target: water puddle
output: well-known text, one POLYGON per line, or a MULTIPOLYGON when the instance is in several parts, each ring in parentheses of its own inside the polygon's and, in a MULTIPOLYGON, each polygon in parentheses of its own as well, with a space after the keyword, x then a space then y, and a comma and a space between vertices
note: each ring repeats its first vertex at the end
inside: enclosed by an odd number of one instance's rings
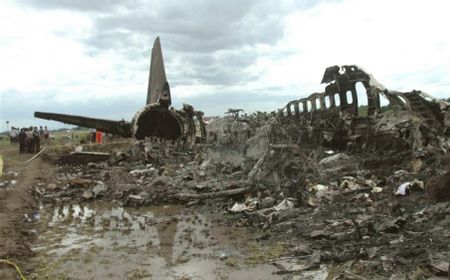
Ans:
POLYGON ((36 253, 35 262, 42 264, 40 268, 36 269, 38 277, 45 278, 50 272, 73 279, 282 279, 274 274, 275 267, 268 264, 249 265, 244 263, 245 247, 252 239, 246 230, 242 228, 221 227, 213 224, 208 216, 190 209, 186 209, 179 206, 170 206, 139 208, 125 208, 106 203, 90 203, 81 205, 75 204, 65 205, 55 208, 48 206, 41 207, 40 220, 41 234, 33 249, 36 253))

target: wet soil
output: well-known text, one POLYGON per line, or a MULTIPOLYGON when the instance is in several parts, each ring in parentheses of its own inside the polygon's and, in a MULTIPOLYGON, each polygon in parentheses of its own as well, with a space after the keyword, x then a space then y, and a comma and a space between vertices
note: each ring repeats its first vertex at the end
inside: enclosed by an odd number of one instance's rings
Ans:
POLYGON ((63 278, 69 275, 71 279, 281 279, 281 276, 273 275, 275 267, 270 265, 249 262, 252 252, 247 248, 255 239, 246 228, 227 227, 218 225, 214 220, 214 216, 201 209, 186 208, 176 205, 136 208, 123 207, 110 203, 92 202, 81 204, 67 204, 55 207, 48 205, 41 207, 39 225, 41 233, 33 249, 37 254, 31 261, 37 265, 32 279, 42 279, 63 278))
MULTIPOLYGON (((17 155, 16 146, 10 148, 2 149, 5 164, 3 172, 4 176, 0 179, 3 185, 0 189, 0 259, 11 259, 19 264, 23 264, 26 259, 33 254, 30 247, 36 236, 30 218, 32 214, 37 208, 37 204, 34 198, 31 194, 30 189, 36 178, 49 176, 49 166, 38 158, 25 165, 24 162, 32 156, 28 155, 17 155)), ((4 264, 0 264, 0 279, 15 279, 16 275, 15 269, 4 264)))

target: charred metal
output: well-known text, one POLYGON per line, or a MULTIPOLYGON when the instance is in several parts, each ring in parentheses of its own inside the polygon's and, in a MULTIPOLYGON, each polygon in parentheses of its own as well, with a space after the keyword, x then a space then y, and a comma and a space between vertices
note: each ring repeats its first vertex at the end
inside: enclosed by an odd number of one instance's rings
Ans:
POLYGON ((360 67, 353 65, 327 67, 321 82, 326 85, 324 92, 311 94, 309 97, 291 101, 283 108, 279 110, 278 116, 283 123, 293 123, 298 129, 298 142, 303 144, 308 143, 323 145, 327 147, 340 149, 359 148, 376 150, 381 149, 414 148, 414 150, 431 145, 438 147, 449 144, 441 142, 449 133, 449 103, 436 99, 421 91, 400 92, 388 90, 360 67), (365 97, 365 106, 361 106, 362 102, 361 97, 365 97))
POLYGON ((166 78, 163 57, 159 37, 154 42, 151 56, 146 106, 138 111, 131 122, 123 120, 119 121, 99 119, 73 115, 41 112, 35 112, 34 116, 38 118, 53 120, 84 127, 94 128, 101 131, 125 137, 133 137, 139 140, 156 137, 162 139, 172 141, 178 140, 190 148, 197 141, 204 141, 206 137, 205 125, 202 118, 203 112, 197 111, 190 105, 184 104, 182 109, 177 110, 172 107, 169 83, 166 78))

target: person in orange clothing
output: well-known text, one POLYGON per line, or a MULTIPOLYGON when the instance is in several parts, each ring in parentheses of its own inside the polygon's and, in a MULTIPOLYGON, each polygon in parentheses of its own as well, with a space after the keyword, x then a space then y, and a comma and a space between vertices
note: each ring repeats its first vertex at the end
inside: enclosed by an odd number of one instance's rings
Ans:
POLYGON ((102 135, 103 136, 101 131, 99 130, 97 130, 96 133, 96 143, 101 144, 103 140, 102 137, 103 139, 102 135))

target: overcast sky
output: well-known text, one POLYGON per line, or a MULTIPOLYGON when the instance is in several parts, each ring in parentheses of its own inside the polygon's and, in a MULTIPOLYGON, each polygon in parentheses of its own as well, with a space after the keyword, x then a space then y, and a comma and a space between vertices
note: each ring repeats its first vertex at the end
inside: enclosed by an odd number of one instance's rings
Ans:
POLYGON ((171 87, 173 104, 177 109, 185 102, 208 115, 218 115, 230 108, 242 108, 247 111, 271 111, 284 106, 288 101, 322 91, 321 79, 326 66, 354 64, 361 66, 389 89, 407 91, 414 89, 422 90, 438 98, 450 97, 450 39, 448 35, 450 2, 446 1, 384 0, 331 0, 325 1, 229 0, 225 1, 197 0, 192 1, 148 0, 115 1, 111 0, 0 0, 1 53, 0 76, 1 130, 6 129, 6 119, 14 126, 46 125, 52 128, 62 127, 60 123, 34 119, 33 111, 46 111, 115 119, 131 119, 135 112, 145 105, 151 49, 155 37, 160 36, 168 81, 171 87))

